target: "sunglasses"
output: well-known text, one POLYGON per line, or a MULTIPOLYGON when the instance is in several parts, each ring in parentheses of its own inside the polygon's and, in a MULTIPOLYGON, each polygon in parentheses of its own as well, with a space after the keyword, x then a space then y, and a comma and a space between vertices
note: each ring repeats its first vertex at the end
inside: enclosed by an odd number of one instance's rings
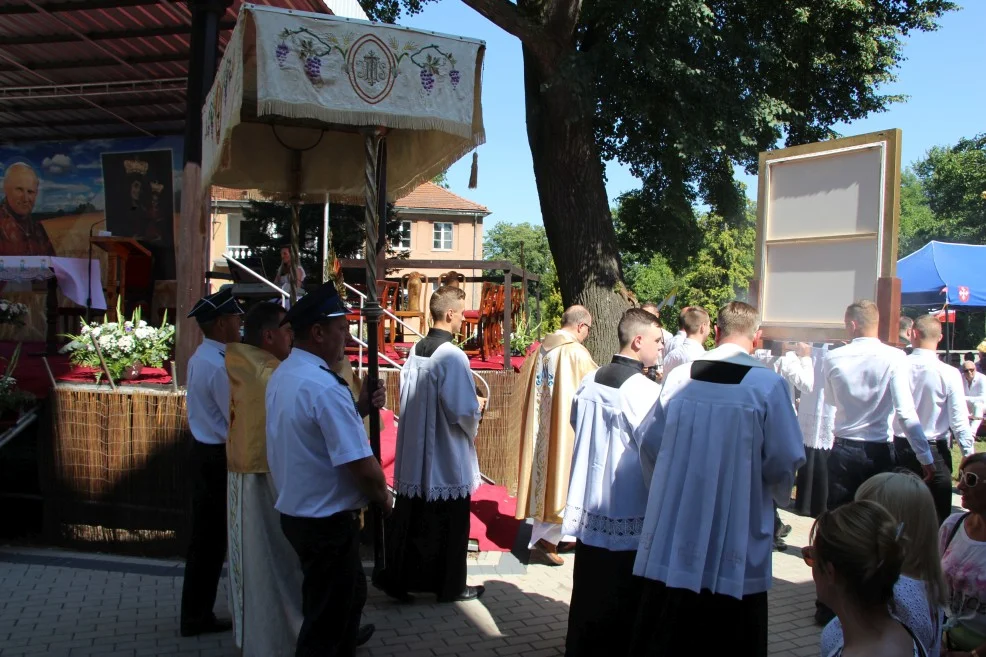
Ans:
POLYGON ((964 483, 966 487, 971 488, 975 487, 978 483, 980 477, 975 473, 971 472, 959 471, 958 476, 958 481, 964 483))
POLYGON ((812 546, 804 546, 801 551, 802 553, 802 557, 806 565, 810 567, 814 567, 815 563, 814 552, 812 546))

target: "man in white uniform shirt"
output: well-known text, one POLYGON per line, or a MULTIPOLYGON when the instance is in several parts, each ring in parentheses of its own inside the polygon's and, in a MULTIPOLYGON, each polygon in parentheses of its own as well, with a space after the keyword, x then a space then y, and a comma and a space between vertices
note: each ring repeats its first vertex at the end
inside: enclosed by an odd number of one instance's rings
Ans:
POLYGON ((647 500, 647 489, 639 459, 635 431, 658 398, 660 387, 643 374, 644 368, 655 365, 663 347, 663 337, 654 315, 642 309, 631 308, 625 312, 617 328, 621 349, 612 361, 584 378, 572 404, 572 422, 576 435, 568 497, 561 530, 577 539, 565 657, 627 654, 642 580, 633 576, 633 566, 647 500))
MULTIPOLYGON (((950 515, 952 506, 952 461, 949 436, 954 435, 960 444, 963 457, 974 452, 974 439, 970 431, 965 396, 959 371, 939 360, 935 350, 942 338, 941 322, 930 314, 917 318, 911 331, 913 351, 907 358, 910 365, 910 382, 916 411, 932 448, 932 455, 934 459, 935 475, 927 484, 933 496, 940 524, 950 515)), ((899 424, 895 422, 895 447, 898 465, 921 475, 922 470, 906 438, 902 437, 899 424)))
POLYGON ((710 333, 710 319, 708 314, 704 309, 697 307, 690 307, 682 313, 681 322, 686 336, 664 356, 664 364, 663 375, 665 379, 677 367, 701 357, 705 352, 704 344, 710 333))
POLYGON ((225 365, 225 344, 239 341, 242 310, 228 288, 198 301, 188 316, 196 319, 204 335, 204 340, 189 359, 186 400, 189 427, 192 434, 190 477, 193 486, 192 499, 191 535, 187 552, 181 600, 180 631, 182 637, 229 630, 233 626, 229 620, 216 620, 213 609, 227 547, 226 518, 227 482, 226 442, 228 433, 230 398, 228 377, 225 365))
MULTIPOLYGON (((848 306, 845 315, 846 329, 852 340, 849 344, 829 351, 826 355, 822 369, 825 401, 836 408, 833 448, 827 459, 828 479, 827 506, 830 510, 852 501, 859 486, 873 475, 894 470, 897 464, 893 441, 894 433, 891 420, 897 419, 920 464, 924 479, 929 482, 935 474, 932 452, 916 412, 909 382, 909 365, 906 354, 902 350, 883 344, 878 338, 879 313, 877 305, 872 301, 860 300, 848 306)), ((815 622, 824 626, 834 617, 834 613, 817 600, 815 622)))
POLYGON ((797 468, 804 463, 803 441, 785 380, 751 355, 759 335, 757 310, 743 302, 731 302, 720 310, 716 328, 717 347, 699 359, 676 369, 666 380, 658 403, 640 426, 640 458, 645 471, 653 470, 634 574, 645 578, 629 655, 727 654, 759 657, 767 655, 768 617, 767 592, 771 586, 773 503, 787 505, 797 468))
POLYGON ((480 597, 486 589, 482 586, 467 586, 467 552, 469 536, 471 494, 482 484, 475 441, 486 400, 478 397, 468 358, 453 342, 461 327, 464 309, 465 291, 457 287, 442 286, 430 297, 429 308, 433 324, 427 336, 416 344, 401 372, 400 409, 394 471, 395 511, 387 526, 386 569, 374 583, 392 597, 402 601, 411 601, 410 592, 435 593, 440 602, 466 601, 480 597))
POLYGON ((963 385, 971 424, 970 429, 974 437, 977 433, 986 407, 986 375, 978 371, 976 365, 973 361, 966 360, 962 363, 963 385))
POLYGON ((678 330, 670 339, 666 339, 664 347, 664 355, 665 357, 679 345, 686 336, 685 325, 685 314, 693 308, 690 306, 686 306, 679 311, 678 324, 678 330))
POLYGON ((269 378, 266 391, 267 458, 278 495, 274 506, 281 514, 281 529, 299 558, 303 576, 302 593, 303 620, 295 652, 296 657, 352 657, 356 647, 368 641, 375 627, 359 625, 368 590, 359 553, 360 510, 371 502, 380 505, 388 515, 394 505, 382 469, 372 454, 361 417, 385 403, 385 392, 382 385, 370 397, 368 385, 363 387, 358 404, 343 378, 329 368, 343 357, 349 330, 346 308, 331 281, 295 302, 283 320, 291 324, 295 338, 294 349, 269 378))

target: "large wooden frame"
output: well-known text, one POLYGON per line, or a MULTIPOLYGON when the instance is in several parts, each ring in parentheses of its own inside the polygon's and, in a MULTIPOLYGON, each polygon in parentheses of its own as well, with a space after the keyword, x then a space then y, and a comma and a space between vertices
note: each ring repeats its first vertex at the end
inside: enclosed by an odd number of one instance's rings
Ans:
POLYGON ((751 284, 751 296, 760 311, 764 339, 775 340, 833 341, 846 338, 843 316, 845 307, 859 298, 876 299, 881 311, 880 339, 895 343, 899 313, 899 282, 895 277, 899 207, 901 130, 894 129, 760 153, 759 162, 758 201, 755 277, 751 284))

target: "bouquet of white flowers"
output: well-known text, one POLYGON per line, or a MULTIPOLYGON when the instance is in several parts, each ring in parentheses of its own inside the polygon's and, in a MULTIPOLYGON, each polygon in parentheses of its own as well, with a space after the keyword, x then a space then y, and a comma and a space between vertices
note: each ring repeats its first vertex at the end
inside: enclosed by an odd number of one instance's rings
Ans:
POLYGON ((153 327, 141 318, 140 308, 136 310, 128 321, 119 321, 122 314, 118 300, 116 322, 82 323, 80 335, 65 335, 71 342, 67 347, 71 352, 70 360, 77 365, 97 368, 95 375, 97 383, 102 375, 99 351, 113 380, 118 380, 131 368, 145 366, 160 368, 170 355, 176 328, 167 322, 166 312, 160 327, 153 327))
POLYGON ((4 299, 0 299, 0 324, 15 324, 22 325, 28 313, 28 306, 21 303, 15 303, 4 299))

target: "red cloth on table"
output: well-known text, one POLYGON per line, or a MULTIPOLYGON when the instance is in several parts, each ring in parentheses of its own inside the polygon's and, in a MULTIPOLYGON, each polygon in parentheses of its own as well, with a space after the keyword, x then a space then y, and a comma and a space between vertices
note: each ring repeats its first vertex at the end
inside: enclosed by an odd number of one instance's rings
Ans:
MULTIPOLYGON (((117 381, 117 385, 134 385, 147 384, 166 385, 171 383, 171 374, 163 368, 156 368, 144 367, 137 379, 117 381)), ((102 370, 86 367, 72 367, 68 372, 56 377, 56 381, 71 383, 95 383, 95 374, 102 370)), ((105 373, 100 379, 100 383, 105 383, 105 373)))

